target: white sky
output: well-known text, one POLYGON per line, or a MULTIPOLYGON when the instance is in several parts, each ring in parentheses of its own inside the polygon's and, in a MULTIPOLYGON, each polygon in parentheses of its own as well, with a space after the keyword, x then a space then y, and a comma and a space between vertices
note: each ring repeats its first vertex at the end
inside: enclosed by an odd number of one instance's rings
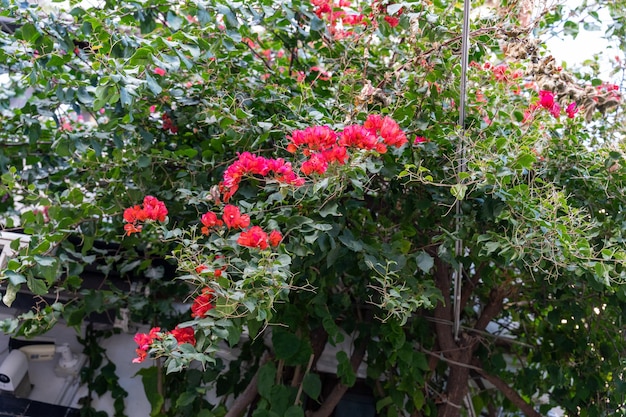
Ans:
MULTIPOLYGON (((603 38, 605 31, 604 26, 600 30, 590 31, 583 30, 582 25, 580 31, 575 39, 568 35, 563 34, 558 37, 552 37, 546 40, 546 44, 550 54, 554 56, 556 60, 559 64, 566 63, 566 67, 570 68, 582 65, 584 61, 592 58, 594 54, 600 54, 601 69, 606 73, 606 81, 610 81, 609 71, 611 67, 610 61, 614 61, 614 57, 618 56, 623 60, 625 55, 616 47, 612 47, 607 40, 603 38)), ((607 10, 600 10, 598 13, 600 19, 605 25, 612 20, 607 10)), ((584 18, 588 22, 597 24, 596 20, 589 16, 571 16, 570 20, 575 21, 579 21, 584 18)), ((581 2, 577 0, 567 0, 566 4, 572 8, 581 2)))

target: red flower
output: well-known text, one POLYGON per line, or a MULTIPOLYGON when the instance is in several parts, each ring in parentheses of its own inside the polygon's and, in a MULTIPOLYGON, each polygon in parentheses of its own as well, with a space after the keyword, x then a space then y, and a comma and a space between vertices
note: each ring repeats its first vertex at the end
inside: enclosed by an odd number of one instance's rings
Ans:
POLYGON ((265 249, 268 247, 268 237, 266 233, 258 226, 253 226, 247 231, 242 232, 239 237, 237 243, 243 246, 254 248, 265 249))
POLYGON ((136 205, 124 210, 123 217, 128 224, 124 225, 124 230, 126 231, 126 235, 130 235, 142 231, 142 225, 136 223, 147 220, 165 221, 168 211, 163 202, 152 196, 145 196, 143 203, 143 207, 136 205))
POLYGON ((142 363, 147 357, 147 351, 138 348, 134 351, 136 351, 137 357, 132 360, 133 363, 142 363))
POLYGON ((342 165, 346 163, 348 156, 347 150, 345 147, 336 145, 330 149, 324 150, 322 154, 325 160, 329 163, 336 162, 342 165))
POLYGON ((345 127, 340 137, 339 144, 340 146, 355 147, 367 150, 375 149, 378 142, 377 137, 371 131, 360 125, 350 125, 345 127))
POLYGON ((195 298, 191 308, 192 313, 191 316, 195 318, 201 318, 205 317, 208 311, 214 308, 212 302, 214 298, 214 291, 208 287, 203 289, 201 294, 195 298))
POLYGON ((159 333, 161 329, 159 327, 155 327, 150 330, 148 334, 144 333, 137 333, 134 338, 134 341, 137 343, 138 347, 136 350, 138 357, 133 359, 133 363, 140 363, 144 361, 147 356, 147 352, 155 339, 159 339, 162 337, 159 333))
POLYGON ((399 18, 391 16, 385 16, 384 19, 391 27, 396 27, 399 23, 399 18))
POLYGON ((218 219, 216 214, 212 212, 208 212, 203 214, 200 220, 204 227, 201 228, 201 233, 207 236, 210 232, 210 229, 224 225, 222 221, 218 219))
POLYGON ((508 73, 507 75, 508 70, 508 66, 506 65, 499 65, 495 67, 492 70, 494 76, 497 81, 506 82, 508 79, 508 73))
POLYGON ((157 336, 160 331, 160 327, 156 327, 151 329, 149 333, 137 333, 134 337, 134 341, 139 345, 139 349, 148 350, 153 341, 157 336))
POLYGON ((179 345, 184 343, 188 343, 195 346, 196 342, 193 328, 189 327, 185 327, 181 328, 177 326, 169 333, 174 336, 177 341, 179 345))
POLYGON ((162 222, 165 221, 168 211, 163 202, 152 196, 147 195, 144 199, 143 204, 144 208, 142 209, 145 211, 147 218, 153 220, 157 220, 162 222))
POLYGON ((420 143, 424 143, 429 141, 428 139, 422 136, 416 136, 414 140, 413 144, 416 145, 420 143))
POLYGON ((234 228, 238 228, 242 229, 249 226, 250 222, 250 216, 241 214, 239 208, 235 206, 231 205, 227 205, 224 207, 224 211, 223 218, 224 222, 229 229, 234 228))
POLYGON ((308 176, 313 173, 323 174, 328 169, 328 163, 324 157, 323 153, 316 153, 311 155, 309 159, 302 164, 301 169, 302 173, 308 176))
POLYGON ((408 141, 404 133, 400 128, 398 124, 392 119, 387 116, 383 118, 382 125, 380 129, 380 135, 385 143, 390 146, 393 146, 398 148, 404 145, 408 141))
POLYGON ((383 122, 383 118, 379 115, 375 114, 370 114, 367 118, 363 125, 366 129, 370 130, 373 134, 378 134, 382 126, 383 122))
POLYGON ((160 76, 164 76, 166 74, 166 70, 162 68, 158 67, 157 66, 154 70, 154 73, 160 76))
POLYGON ((269 244, 273 247, 277 247, 280 243, 283 237, 280 231, 274 230, 272 231, 271 231, 268 238, 269 244))
POLYGON ((124 225, 125 234, 128 236, 132 235, 130 234, 141 232, 142 228, 142 225, 136 225, 132 223, 128 223, 124 225))
POLYGON ((291 142, 286 149, 293 154, 298 148, 303 147, 303 154, 308 157, 312 151, 319 151, 331 148, 333 146, 337 144, 337 135, 329 126, 312 126, 302 130, 296 130, 290 135, 291 142))
POLYGON ((145 221, 147 218, 147 214, 143 211, 139 205, 125 209, 123 215, 124 220, 129 223, 134 223, 137 221, 145 221))

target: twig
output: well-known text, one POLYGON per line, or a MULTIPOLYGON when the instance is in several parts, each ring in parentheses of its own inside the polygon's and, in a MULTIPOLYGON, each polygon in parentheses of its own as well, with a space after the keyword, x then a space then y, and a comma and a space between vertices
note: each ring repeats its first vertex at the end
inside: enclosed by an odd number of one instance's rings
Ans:
POLYGON ((493 385, 508 399, 516 406, 528 417, 543 417, 535 410, 532 405, 527 402, 512 388, 504 381, 498 377, 487 373, 481 368, 477 367, 476 369, 473 368, 479 375, 493 385))
MULTIPOLYGON (((297 394, 294 402, 295 406, 300 404, 300 399, 302 392, 303 388, 303 384, 304 383, 300 382, 297 394)), ((308 374, 313 364, 314 358, 315 358, 315 354, 311 354, 310 357, 305 373, 305 375, 308 374)))
MULTIPOLYGON (((246 409, 254 400, 258 392, 258 378, 259 370, 257 371, 245 389, 238 398, 237 397, 227 413, 226 413, 225 417, 240 417, 246 409)), ((270 354, 266 351, 262 356, 259 362, 259 369, 270 360, 270 354)))
MULTIPOLYGON (((349 387, 338 381, 328 396, 317 411, 307 414, 307 417, 329 417, 344 395, 349 387)), ((363 338, 355 349, 351 356, 350 361, 353 371, 356 373, 365 356, 367 344, 367 338, 363 338)))

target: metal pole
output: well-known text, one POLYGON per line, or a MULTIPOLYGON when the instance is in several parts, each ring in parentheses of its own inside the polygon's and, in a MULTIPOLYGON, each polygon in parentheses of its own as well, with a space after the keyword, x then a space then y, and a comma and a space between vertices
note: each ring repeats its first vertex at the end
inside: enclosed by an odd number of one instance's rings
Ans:
MULTIPOLYGON (((464 0, 461 54, 461 77, 460 90, 459 119, 460 135, 456 153, 457 167, 457 183, 461 183, 460 173, 466 172, 465 142, 466 95, 467 91, 467 77, 469 46, 469 28, 470 4, 471 0, 464 0)), ((456 257, 459 261, 458 265, 453 275, 454 287, 454 298, 453 302, 454 310, 454 338, 458 342, 460 329, 461 297, 462 265, 460 261, 464 248, 462 239, 460 238, 462 209, 460 199, 457 198, 455 205, 455 230, 456 234, 455 251, 456 257)))

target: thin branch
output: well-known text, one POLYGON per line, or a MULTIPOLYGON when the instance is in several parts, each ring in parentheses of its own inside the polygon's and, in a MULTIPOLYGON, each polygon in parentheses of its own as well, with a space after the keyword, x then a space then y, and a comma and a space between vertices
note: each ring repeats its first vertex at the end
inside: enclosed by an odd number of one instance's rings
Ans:
POLYGON ((541 414, 536 411, 531 404, 527 402, 512 388, 504 381, 498 377, 487 373, 481 368, 476 369, 476 371, 479 375, 493 385, 508 399, 528 417, 542 417, 541 414))
MULTIPOLYGON (((338 381, 333 389, 317 411, 307 413, 307 417, 329 417, 349 387, 338 381)), ((364 358, 368 341, 367 338, 363 338, 353 352, 351 356, 350 361, 353 371, 356 373, 360 365, 364 358)))

